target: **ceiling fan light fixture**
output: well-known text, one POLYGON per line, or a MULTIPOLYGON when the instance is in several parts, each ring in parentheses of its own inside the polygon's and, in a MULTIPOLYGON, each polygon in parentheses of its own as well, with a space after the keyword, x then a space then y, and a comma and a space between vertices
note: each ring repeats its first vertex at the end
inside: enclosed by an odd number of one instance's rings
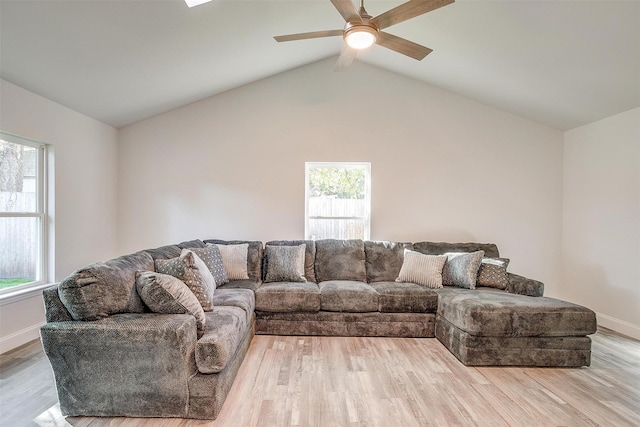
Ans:
POLYGON ((185 0, 185 2, 189 8, 200 5, 207 2, 212 1, 210 0, 185 0))
POLYGON ((376 42, 378 31, 374 27, 367 25, 354 25, 345 30, 344 36, 345 42, 351 47, 355 49, 365 49, 371 46, 376 42))

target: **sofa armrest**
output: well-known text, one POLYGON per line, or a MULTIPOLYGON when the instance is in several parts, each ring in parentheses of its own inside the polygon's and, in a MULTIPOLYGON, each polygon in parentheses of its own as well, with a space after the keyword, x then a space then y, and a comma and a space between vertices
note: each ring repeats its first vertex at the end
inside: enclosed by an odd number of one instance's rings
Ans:
POLYGON ((186 417, 188 413, 188 379, 197 372, 195 363, 196 325, 194 316, 183 314, 120 314, 96 321, 71 321, 46 323, 41 329, 42 344, 54 371, 62 413, 67 415, 122 416, 186 417))
POLYGON ((73 319, 71 315, 62 302, 58 293, 58 285, 53 286, 43 290, 43 296, 45 308, 46 322, 53 322, 72 321, 73 319))
POLYGON ((542 282, 511 273, 508 273, 509 283, 506 289, 507 292, 517 294, 536 297, 542 297, 544 292, 544 285, 542 282))

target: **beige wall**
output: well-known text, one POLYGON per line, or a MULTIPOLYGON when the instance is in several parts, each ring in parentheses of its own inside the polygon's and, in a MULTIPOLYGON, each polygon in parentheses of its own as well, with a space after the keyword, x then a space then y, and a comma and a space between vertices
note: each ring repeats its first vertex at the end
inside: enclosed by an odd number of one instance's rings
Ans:
POLYGON ((511 270, 547 282, 547 294, 556 294, 559 276, 562 205, 562 136, 561 132, 416 81, 358 62, 346 73, 332 73, 333 58, 242 87, 121 129, 119 141, 119 243, 121 253, 192 238, 291 239, 304 237, 304 161, 369 161, 372 165, 372 239, 420 241, 425 240, 497 242, 504 256, 512 258, 511 270))
MULTIPOLYGON (((76 268, 98 260, 107 259, 116 255, 116 190, 117 130, 0 79, 0 126, 1 130, 50 144, 54 160, 54 174, 53 179, 55 207, 51 213, 54 224, 54 235, 51 243, 55 248, 50 277, 51 281, 62 279, 76 268)), ((0 353, 37 337, 39 325, 44 321, 42 297, 38 295, 0 306, 0 353)))
POLYGON ((640 107, 627 112, 566 132, 564 146, 564 197, 562 255, 563 262, 561 296, 589 307, 598 313, 599 324, 640 339, 640 107))

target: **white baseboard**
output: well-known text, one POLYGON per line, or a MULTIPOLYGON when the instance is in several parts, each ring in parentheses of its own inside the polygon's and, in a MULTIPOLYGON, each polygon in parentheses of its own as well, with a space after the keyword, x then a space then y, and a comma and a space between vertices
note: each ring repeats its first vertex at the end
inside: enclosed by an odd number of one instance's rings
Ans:
POLYGON ((600 313, 596 313, 597 317, 598 325, 602 326, 615 331, 619 333, 630 337, 636 339, 640 340, 640 326, 632 324, 622 320, 609 316, 600 313))
POLYGON ((44 322, 29 327, 0 338, 0 354, 5 353, 40 337, 39 331, 41 326, 44 325, 44 322))

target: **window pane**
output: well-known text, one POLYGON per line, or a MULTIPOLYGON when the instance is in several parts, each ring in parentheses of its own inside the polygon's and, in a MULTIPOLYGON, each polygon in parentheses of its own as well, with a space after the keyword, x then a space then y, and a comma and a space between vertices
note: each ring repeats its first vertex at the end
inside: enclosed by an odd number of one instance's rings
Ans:
POLYGON ((0 289, 39 280, 38 266, 40 265, 39 255, 40 239, 40 218, 32 217, 0 217, 0 289))
POLYGON ((0 140, 0 212, 37 212, 37 167, 38 155, 36 148, 31 147, 2 140, 0 140))
POLYGON ((363 239, 365 228, 364 220, 356 219, 309 219, 309 235, 312 240, 327 239, 363 239))
POLYGON ((311 217, 315 216, 360 217, 364 217, 366 214, 366 204, 364 199, 350 199, 336 198, 332 196, 321 196, 319 197, 309 197, 309 216, 311 217))

